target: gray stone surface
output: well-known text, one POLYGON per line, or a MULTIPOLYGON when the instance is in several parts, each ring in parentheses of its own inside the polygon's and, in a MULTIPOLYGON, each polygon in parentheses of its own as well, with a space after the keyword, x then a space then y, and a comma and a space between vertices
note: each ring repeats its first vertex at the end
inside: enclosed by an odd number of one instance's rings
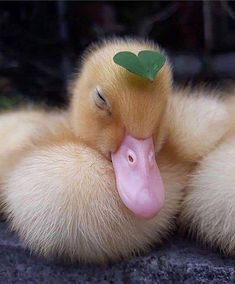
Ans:
POLYGON ((28 251, 24 249, 21 243, 14 234, 10 233, 5 223, 0 223, 0 283, 178 283, 216 283, 220 284, 225 283, 235 283, 235 260, 227 258, 209 250, 202 248, 194 242, 184 239, 178 235, 172 238, 163 246, 152 250, 149 254, 132 258, 131 260, 105 266, 85 265, 78 264, 68 265, 49 262, 35 256, 30 255, 28 251))

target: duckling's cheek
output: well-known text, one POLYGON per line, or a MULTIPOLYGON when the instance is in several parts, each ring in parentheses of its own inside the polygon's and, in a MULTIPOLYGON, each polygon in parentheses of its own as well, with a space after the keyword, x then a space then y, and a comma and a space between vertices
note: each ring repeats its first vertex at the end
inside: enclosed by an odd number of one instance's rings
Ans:
POLYGON ((111 152, 115 152, 118 148, 122 141, 125 135, 125 128, 120 126, 121 125, 113 125, 115 126, 106 129, 102 129, 100 132, 102 131, 102 135, 101 133, 99 137, 99 144, 102 150, 102 154, 103 153, 110 155, 111 152))
POLYGON ((116 178, 117 189, 122 200, 126 207, 132 211, 136 215, 143 218, 152 218, 158 213, 163 206, 165 196, 163 183, 155 158, 155 153, 153 139, 149 138, 142 140, 137 139, 129 135, 126 135, 119 149, 111 155, 116 178))

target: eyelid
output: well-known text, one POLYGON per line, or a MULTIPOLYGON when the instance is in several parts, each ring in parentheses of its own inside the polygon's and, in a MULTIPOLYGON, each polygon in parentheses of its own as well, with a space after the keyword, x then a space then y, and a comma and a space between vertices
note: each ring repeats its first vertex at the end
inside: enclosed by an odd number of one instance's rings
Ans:
POLYGON ((109 103, 106 98, 102 95, 102 91, 101 91, 100 87, 96 87, 96 88, 93 92, 93 96, 96 106, 103 110, 105 110, 109 112, 110 114, 111 112, 111 107, 109 103))
POLYGON ((99 98, 105 103, 107 103, 105 98, 101 95, 101 92, 97 89, 96 88, 96 92, 99 98))

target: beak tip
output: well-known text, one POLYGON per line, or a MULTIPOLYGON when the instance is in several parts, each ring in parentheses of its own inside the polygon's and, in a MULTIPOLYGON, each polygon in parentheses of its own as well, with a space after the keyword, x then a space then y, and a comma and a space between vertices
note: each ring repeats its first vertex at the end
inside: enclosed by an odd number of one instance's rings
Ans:
POLYGON ((135 215, 141 218, 148 220, 152 219, 157 216, 161 209, 161 207, 157 208, 156 208, 153 210, 138 212, 139 213, 135 212, 135 215))

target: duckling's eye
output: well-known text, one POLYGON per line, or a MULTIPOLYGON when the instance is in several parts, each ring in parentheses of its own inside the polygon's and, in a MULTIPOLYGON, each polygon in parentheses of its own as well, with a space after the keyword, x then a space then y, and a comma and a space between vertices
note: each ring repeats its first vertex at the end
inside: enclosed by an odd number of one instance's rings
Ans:
POLYGON ((110 106, 108 102, 104 96, 102 94, 100 89, 98 88, 96 88, 93 93, 93 98, 95 103, 97 107, 103 110, 106 110, 110 112, 110 106))

